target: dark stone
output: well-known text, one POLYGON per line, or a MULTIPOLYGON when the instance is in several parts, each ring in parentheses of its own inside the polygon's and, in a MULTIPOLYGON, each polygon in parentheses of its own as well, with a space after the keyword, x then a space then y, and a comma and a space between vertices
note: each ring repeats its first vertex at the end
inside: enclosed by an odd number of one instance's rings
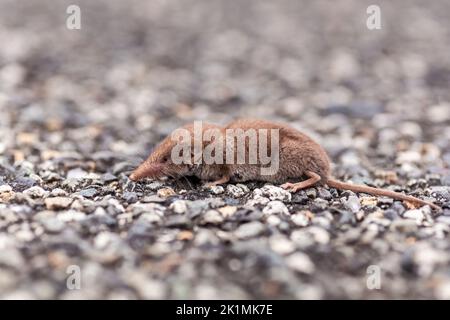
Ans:
POLYGON ((131 192, 127 191, 123 193, 122 198, 128 203, 133 203, 137 201, 138 199, 137 194, 135 192, 131 192))
POLYGON ((37 184, 37 182, 33 179, 26 177, 18 177, 12 184, 12 186, 15 191, 21 192, 37 184))
POLYGON ((305 192, 303 190, 292 195, 291 203, 300 204, 306 204, 308 203, 309 199, 305 192))
POLYGON ((108 172, 109 173, 105 173, 101 178, 104 182, 109 183, 117 180, 118 178, 114 175, 108 172))
POLYGON ((319 198, 321 198, 325 200, 330 200, 332 199, 332 195, 331 195, 330 191, 324 188, 318 188, 318 194, 319 198))
POLYGON ((89 189, 85 189, 79 192, 83 197, 90 198, 94 197, 97 193, 97 190, 94 188, 87 188, 89 189))
POLYGON ((384 217, 385 217, 390 220, 395 220, 399 218, 400 217, 398 212, 396 210, 392 209, 389 209, 384 212, 384 217))

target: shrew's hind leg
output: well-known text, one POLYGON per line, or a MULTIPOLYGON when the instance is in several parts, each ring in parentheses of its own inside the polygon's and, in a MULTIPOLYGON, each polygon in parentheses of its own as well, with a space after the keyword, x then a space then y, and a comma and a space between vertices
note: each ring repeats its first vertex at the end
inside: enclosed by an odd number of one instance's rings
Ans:
POLYGON ((305 173, 310 178, 304 181, 296 183, 286 183, 280 186, 283 187, 281 188, 287 189, 293 192, 297 192, 298 190, 306 188, 311 186, 315 184, 321 180, 321 177, 317 174, 313 172, 309 171, 305 173))
POLYGON ((209 187, 214 186, 221 184, 227 183, 230 179, 229 175, 225 174, 219 179, 215 181, 209 182, 205 184, 205 187, 209 187))

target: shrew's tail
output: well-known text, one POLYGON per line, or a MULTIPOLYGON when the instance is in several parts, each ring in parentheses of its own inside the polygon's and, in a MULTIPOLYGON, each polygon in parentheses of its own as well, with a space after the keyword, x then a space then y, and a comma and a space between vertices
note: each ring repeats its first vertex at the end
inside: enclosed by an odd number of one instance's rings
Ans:
POLYGON ((327 182, 328 186, 338 189, 343 190, 347 190, 381 196, 386 196, 394 199, 407 201, 418 204, 423 205, 428 205, 432 208, 441 212, 442 208, 430 202, 422 200, 418 198, 400 193, 383 189, 375 188, 363 185, 358 185, 346 183, 333 179, 328 179, 327 182))

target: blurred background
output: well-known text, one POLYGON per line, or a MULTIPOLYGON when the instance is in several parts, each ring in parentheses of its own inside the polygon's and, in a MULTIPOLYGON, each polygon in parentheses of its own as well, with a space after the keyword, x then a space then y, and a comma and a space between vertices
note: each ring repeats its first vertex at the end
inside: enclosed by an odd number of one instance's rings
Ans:
MULTIPOLYGON (((445 0, 427 2, 416 0, 381 1, 217 0, 166 0, 136 1, 100 0, 54 1, 0 0, 0 184, 5 192, 16 193, 15 201, 3 198, 0 246, 0 263, 11 267, 0 272, 0 287, 4 297, 88 298, 283 298, 450 297, 450 283, 447 260, 439 260, 448 245, 426 241, 417 250, 437 250, 426 273, 414 272, 419 263, 412 252, 381 242, 362 256, 341 244, 341 224, 324 227, 332 240, 327 247, 312 247, 311 262, 317 269, 299 274, 288 272, 277 277, 272 272, 277 259, 245 267, 245 258, 231 265, 232 273, 222 277, 220 264, 230 260, 229 254, 214 251, 217 256, 205 262, 205 269, 173 271, 172 277, 161 276, 151 257, 155 253, 147 247, 135 249, 131 261, 119 254, 130 265, 106 267, 95 258, 53 243, 71 242, 57 238, 51 241, 33 227, 33 215, 43 210, 42 204, 16 197, 26 189, 38 185, 49 191, 59 187, 70 195, 88 188, 97 175, 112 174, 118 178, 118 191, 97 188, 97 203, 107 194, 125 207, 146 195, 146 188, 125 195, 125 173, 148 154, 155 143, 178 126, 194 120, 224 123, 238 117, 255 117, 286 122, 310 134, 323 144, 336 164, 335 176, 357 182, 376 183, 394 175, 393 182, 421 196, 430 185, 447 197, 450 180, 450 2, 445 0), (66 292, 59 287, 65 273, 53 265, 46 269, 39 259, 56 247, 57 251, 56 264, 79 259, 86 262, 94 280, 107 270, 108 279, 99 280, 87 291, 80 293, 66 292), (385 264, 392 279, 383 292, 375 292, 360 288, 367 264, 378 262, 390 258, 385 264), (381 7, 381 30, 368 30, 366 7, 372 3, 381 7), (71 3, 81 7, 81 30, 68 30, 66 9, 71 3), (127 285, 134 290, 112 290, 130 270, 142 277, 127 285), (261 267, 266 281, 249 277, 261 267), (20 266, 24 259, 33 259, 25 270, 20 266), (70 186, 72 178, 87 180, 70 186), (441 271, 438 279, 432 277, 439 266, 441 271), (79 171, 94 173, 86 179, 79 171), (323 253, 330 258, 323 268, 323 253), (29 231, 28 238, 15 233, 29 231), (25 220, 8 218, 12 213, 25 220)), ((106 239, 129 236, 129 230, 113 227, 87 231, 76 222, 74 228, 89 246, 106 239), (105 230, 109 235, 98 239, 99 232, 105 230)), ((169 252, 180 250, 183 263, 196 265, 198 251, 176 246, 157 257, 169 274, 178 260, 169 252)), ((151 244, 170 238, 171 233, 164 229, 150 232, 151 244)), ((447 228, 448 219, 438 224, 430 215, 431 223, 423 228, 447 228)), ((94 212, 96 204, 91 208, 78 211, 94 212)), ((194 193, 192 200, 205 196, 194 193)), ((280 232, 289 236, 293 230, 280 232)))
POLYGON ((363 134, 372 136, 371 142, 376 143, 378 135, 388 135, 388 146, 377 150, 393 157, 394 138, 426 140, 429 135, 441 136, 444 144, 449 138, 448 126, 435 127, 434 123, 448 122, 450 70, 449 2, 437 0, 425 5, 419 1, 379 1, 383 27, 379 30, 369 30, 366 26, 368 1, 342 1, 333 4, 326 1, 246 1, 233 2, 212 0, 208 1, 78 1, 82 13, 81 30, 67 30, 66 25, 66 9, 70 1, 2 1, 0 9, 2 48, 0 52, 3 125, 23 130, 33 124, 64 127, 68 136, 79 128, 101 128, 107 132, 96 141, 87 138, 64 143, 62 147, 79 150, 86 154, 101 150, 112 150, 128 155, 147 154, 153 135, 165 134, 181 124, 195 119, 222 122, 241 116, 249 116, 288 121, 321 134, 326 145, 333 150, 360 146, 352 138, 355 130, 364 130, 363 134), (393 127, 398 128, 398 137, 389 130, 393 127))

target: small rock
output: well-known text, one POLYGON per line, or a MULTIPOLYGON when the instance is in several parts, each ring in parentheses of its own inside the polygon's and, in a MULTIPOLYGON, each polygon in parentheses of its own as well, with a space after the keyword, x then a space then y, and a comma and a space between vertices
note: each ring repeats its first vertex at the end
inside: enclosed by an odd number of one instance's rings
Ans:
POLYGON ((163 182, 159 181, 152 181, 152 182, 146 185, 146 187, 153 191, 157 191, 159 189, 163 186, 163 182))
POLYGON ((274 226, 278 226, 282 222, 280 218, 278 216, 274 215, 271 215, 267 217, 266 221, 269 225, 274 226))
MULTIPOLYGON (((306 227, 309 223, 309 219, 307 215, 303 212, 298 212, 300 213, 293 214, 291 217, 292 222, 296 225, 302 227, 306 227)), ((308 213, 311 214, 312 216, 312 213, 308 213)))
POLYGON ((104 182, 109 183, 117 180, 117 177, 114 175, 108 172, 104 174, 103 174, 101 178, 104 182))
POLYGON ((126 209, 128 210, 126 211, 131 210, 134 216, 135 215, 136 216, 140 214, 147 213, 155 214, 161 217, 164 216, 165 211, 166 207, 156 203, 136 203, 131 205, 126 209))
POLYGON ((218 211, 214 210, 208 210, 204 215, 202 218, 202 222, 205 224, 219 225, 220 224, 224 221, 224 218, 218 211))
POLYGON ((249 193, 250 191, 250 189, 244 184, 236 184, 236 187, 238 187, 243 190, 244 193, 249 193))
POLYGON ((356 217, 354 213, 347 211, 343 211, 340 216, 339 223, 342 225, 348 224, 352 224, 356 223, 356 217))
POLYGON ((269 242, 271 249, 275 252, 279 254, 284 255, 292 253, 296 249, 294 244, 288 239, 284 236, 278 235, 274 236, 272 236, 269 240, 269 242))
POLYGON ((450 225, 450 216, 440 216, 435 220, 438 222, 443 223, 449 225, 450 225))
POLYGON ((87 188, 89 189, 85 189, 79 192, 79 194, 86 198, 90 198, 94 197, 97 193, 97 190, 94 188, 87 188))
POLYGON ((343 203, 346 209, 347 209, 354 213, 358 212, 361 208, 361 206, 359 198, 355 195, 350 195, 347 200, 341 200, 343 203))
POLYGON ((45 200, 45 204, 47 208, 47 209, 51 210, 60 209, 65 209, 69 207, 72 204, 73 200, 72 198, 66 197, 54 197, 50 198, 46 198, 45 200))
POLYGON ((223 217, 227 218, 233 215, 237 211, 237 207, 233 206, 226 206, 218 209, 218 210, 223 216, 223 217))
POLYGON ((67 179, 73 179, 80 180, 86 178, 88 174, 87 172, 80 168, 76 168, 69 171, 68 171, 67 175, 67 179))
POLYGON ((257 221, 253 221, 239 226, 236 230, 235 233, 236 237, 240 239, 246 239, 250 238, 255 237, 263 233, 265 229, 265 227, 261 222, 257 221))
POLYGON ((270 201, 263 210, 263 213, 267 215, 276 214, 289 214, 288 208, 286 206, 283 202, 276 200, 274 201, 270 201))
POLYGON ((432 186, 434 187, 430 187, 430 192, 433 197, 440 198, 444 199, 446 201, 450 201, 450 187, 440 187, 432 186))
POLYGON ((122 197, 127 203, 132 204, 130 203, 135 203, 138 199, 138 197, 136 193, 134 192, 125 191, 122 196, 122 197))
POLYGON ((2 248, 0 251, 0 263, 2 266, 11 267, 17 270, 24 267, 25 260, 24 259, 19 249, 12 247, 8 247, 6 248, 2 248))
POLYGON ((6 184, 2 185, 0 185, 0 193, 8 193, 12 191, 13 190, 12 187, 6 184))
POLYGON ((309 188, 305 190, 306 195, 308 198, 312 198, 313 199, 317 197, 317 192, 315 188, 309 188))
POLYGON ((142 213, 138 220, 139 222, 138 224, 136 224, 135 228, 139 228, 139 224, 140 223, 145 224, 143 223, 156 224, 160 224, 162 221, 162 216, 155 212, 144 212, 146 213, 142 213))
POLYGON ((171 188, 167 187, 166 188, 162 188, 157 191, 157 195, 160 197, 165 198, 176 195, 175 191, 171 188))
POLYGON ((51 196, 56 197, 67 196, 68 194, 65 190, 58 188, 54 188, 56 189, 53 189, 50 193, 51 196))
POLYGON ((230 184, 227 187, 227 192, 232 196, 235 198, 239 198, 245 195, 246 191, 241 188, 237 186, 230 184))
POLYGON ((417 224, 421 224, 425 218, 425 216, 421 209, 415 209, 413 210, 409 210, 403 213, 403 217, 408 219, 412 219, 416 221, 417 224))
POLYGON ((309 198, 306 193, 306 192, 301 190, 293 195, 292 194, 292 198, 291 202, 297 204, 307 204, 309 200, 309 198))
POLYGON ((224 193, 225 190, 224 189, 222 186, 212 186, 208 188, 210 189, 210 191, 214 194, 216 195, 224 193))
POLYGON ((268 198, 273 201, 274 200, 286 201, 290 202, 292 197, 291 193, 282 188, 270 185, 266 185, 260 189, 255 189, 253 192, 253 197, 258 196, 256 197, 263 196, 267 198, 268 198))
POLYGON ((34 186, 32 187, 27 189, 22 192, 27 195, 28 195, 33 198, 42 198, 46 196, 49 192, 38 186, 34 186))
POLYGON ((296 252, 286 258, 286 264, 295 271, 307 274, 311 274, 314 273, 315 269, 315 265, 307 255, 301 252, 296 252))
POLYGON ((26 177, 18 177, 14 182, 14 187, 16 191, 21 191, 29 188, 33 186, 37 183, 34 179, 26 177))
POLYGON ((400 217, 397 211, 396 211, 392 209, 387 209, 389 210, 385 210, 383 214, 384 216, 385 217, 390 220, 395 220, 399 218, 400 217))
POLYGON ((328 232, 324 229, 320 227, 312 226, 307 230, 309 234, 311 234, 313 238, 317 243, 322 244, 328 244, 330 240, 330 236, 328 232))
POLYGON ((59 219, 52 217, 49 218, 41 220, 41 223, 46 231, 52 233, 58 233, 62 231, 65 225, 64 222, 59 219))
POLYGON ((188 241, 193 239, 194 238, 194 234, 190 231, 186 230, 183 230, 177 234, 177 239, 181 241, 188 241))
POLYGON ((318 194, 319 198, 326 200, 331 200, 333 198, 329 190, 328 190, 324 188, 319 187, 318 190, 318 194))
POLYGON ((361 197, 361 206, 365 206, 370 207, 376 206, 378 203, 378 198, 376 197, 361 197))
POLYGON ((181 214, 185 213, 187 210, 187 205, 185 200, 177 200, 172 203, 171 203, 169 207, 174 213, 181 214))
POLYGON ((80 221, 85 219, 86 218, 86 214, 83 212, 78 211, 74 210, 69 210, 59 213, 57 216, 57 218, 64 222, 80 221))

